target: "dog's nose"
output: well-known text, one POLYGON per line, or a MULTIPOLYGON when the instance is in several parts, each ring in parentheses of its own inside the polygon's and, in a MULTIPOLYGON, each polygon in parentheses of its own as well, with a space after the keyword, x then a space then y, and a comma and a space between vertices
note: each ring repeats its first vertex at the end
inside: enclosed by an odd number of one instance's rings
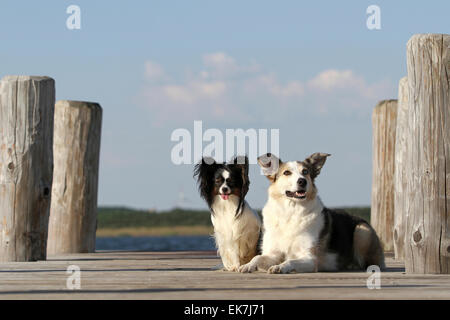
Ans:
POLYGON ((222 192, 225 193, 229 192, 229 188, 227 187, 222 187, 222 192))
POLYGON ((300 187, 306 187, 307 184, 307 180, 304 178, 299 178, 297 182, 300 187))

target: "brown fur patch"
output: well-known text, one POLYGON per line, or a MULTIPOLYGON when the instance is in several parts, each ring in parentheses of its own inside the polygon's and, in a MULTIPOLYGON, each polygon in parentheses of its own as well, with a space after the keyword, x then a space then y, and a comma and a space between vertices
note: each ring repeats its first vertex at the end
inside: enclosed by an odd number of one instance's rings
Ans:
POLYGON ((287 163, 280 162, 282 163, 279 164, 279 168, 276 174, 274 176, 272 181, 271 179, 271 183, 273 183, 278 179, 279 179, 280 176, 284 174, 282 173, 288 168, 287 163))
POLYGON ((354 233, 353 241, 354 245, 354 253, 355 259, 361 268, 366 268, 371 265, 378 265, 381 269, 385 269, 384 253, 379 239, 372 227, 365 223, 363 223, 356 226, 354 233))
POLYGON ((212 197, 217 196, 215 195, 219 195, 219 191, 220 187, 214 186, 211 192, 212 197))
POLYGON ((239 197, 241 196, 240 191, 238 188, 233 188, 231 194, 235 195, 235 196, 239 197))

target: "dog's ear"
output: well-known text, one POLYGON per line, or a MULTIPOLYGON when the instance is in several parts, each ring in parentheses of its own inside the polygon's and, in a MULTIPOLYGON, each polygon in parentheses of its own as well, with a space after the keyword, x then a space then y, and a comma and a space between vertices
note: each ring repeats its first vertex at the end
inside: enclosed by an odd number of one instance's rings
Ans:
POLYGON ((249 189, 250 182, 248 173, 249 171, 249 161, 247 156, 237 156, 232 159, 229 164, 228 167, 234 170, 238 170, 241 176, 242 182, 242 187, 240 191, 239 202, 236 210, 235 217, 237 218, 241 215, 243 211, 244 199, 249 189))
POLYGON ((320 173, 320 172, 326 161, 327 157, 331 155, 331 154, 316 152, 305 159, 304 161, 311 169, 311 178, 313 179, 317 177, 320 173))
POLYGON ((210 157, 203 157, 199 163, 195 165, 194 172, 194 178, 196 178, 200 194, 207 202, 210 207, 212 203, 212 193, 214 186, 214 180, 213 178, 214 174, 220 165, 216 163, 214 159, 210 157))
POLYGON ((228 166, 233 169, 236 170, 240 170, 241 172, 244 183, 248 182, 249 162, 248 157, 246 156, 236 156, 230 161, 228 166))
POLYGON ((281 159, 278 158, 274 155, 270 153, 261 156, 257 159, 260 166, 262 170, 262 173, 273 183, 276 179, 276 175, 282 163, 281 159))
POLYGON ((249 188, 250 181, 249 180, 249 161, 247 156, 238 156, 233 158, 230 162, 228 166, 233 170, 239 170, 242 179, 243 185, 242 192, 243 190, 243 195, 244 197, 247 193, 249 188))
POLYGON ((247 173, 248 175, 249 165, 249 161, 247 156, 235 156, 237 157, 233 157, 229 163, 229 166, 241 169, 242 171, 247 173))

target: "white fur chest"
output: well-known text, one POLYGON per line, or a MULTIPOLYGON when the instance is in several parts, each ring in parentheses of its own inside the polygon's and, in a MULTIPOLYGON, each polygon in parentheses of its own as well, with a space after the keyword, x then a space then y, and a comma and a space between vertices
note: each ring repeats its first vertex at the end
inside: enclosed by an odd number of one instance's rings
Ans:
POLYGON ((237 197, 232 194, 228 200, 223 200, 220 196, 216 196, 214 200, 212 205, 212 209, 215 213, 211 215, 211 220, 214 227, 214 231, 222 236, 231 238, 235 238, 236 234, 236 221, 235 217, 237 206, 239 201, 237 197))
POLYGON ((215 235, 226 241, 233 241, 238 239, 243 236, 244 232, 253 237, 255 232, 259 233, 261 222, 259 216, 252 210, 245 200, 243 204, 243 211, 237 219, 235 217, 239 199, 235 195, 231 195, 228 200, 224 200, 217 196, 214 200, 212 207, 214 214, 210 216, 214 229, 215 235))
POLYGON ((228 270, 236 271, 239 266, 250 261, 256 255, 257 244, 260 232, 261 222, 259 217, 244 200, 243 207, 243 211, 237 219, 235 216, 239 199, 232 194, 228 200, 224 200, 217 196, 214 200, 212 207, 214 214, 210 216, 214 227, 214 236, 218 250, 225 268, 228 270))
POLYGON ((269 199, 263 210, 264 224, 263 254, 281 253, 287 258, 295 258, 298 256, 305 256, 317 242, 321 231, 324 225, 324 219, 321 213, 323 206, 319 199, 308 206, 304 206, 288 199, 269 199))

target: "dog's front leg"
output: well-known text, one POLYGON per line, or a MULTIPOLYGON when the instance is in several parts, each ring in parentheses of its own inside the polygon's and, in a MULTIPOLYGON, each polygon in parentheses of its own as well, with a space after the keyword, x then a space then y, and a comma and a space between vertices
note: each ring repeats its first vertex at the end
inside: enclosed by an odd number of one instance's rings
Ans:
POLYGON ((244 265, 239 268, 239 272, 246 273, 253 272, 257 270, 261 270, 265 271, 267 270, 272 266, 279 264, 282 260, 282 255, 280 254, 276 254, 272 255, 258 255, 253 258, 250 262, 244 265))
POLYGON ((289 259, 278 265, 274 265, 268 269, 268 273, 282 273, 284 274, 293 272, 298 273, 302 273, 317 272, 317 265, 315 257, 304 257, 306 258, 294 259, 289 259))
POLYGON ((220 253, 224 267, 224 270, 229 271, 238 271, 240 264, 239 249, 232 246, 231 246, 227 248, 222 248, 222 250, 220 250, 220 253))
POLYGON ((233 255, 232 263, 229 265, 228 270, 229 271, 238 272, 238 270, 241 264, 240 263, 240 259, 239 254, 238 252, 234 252, 233 255))

